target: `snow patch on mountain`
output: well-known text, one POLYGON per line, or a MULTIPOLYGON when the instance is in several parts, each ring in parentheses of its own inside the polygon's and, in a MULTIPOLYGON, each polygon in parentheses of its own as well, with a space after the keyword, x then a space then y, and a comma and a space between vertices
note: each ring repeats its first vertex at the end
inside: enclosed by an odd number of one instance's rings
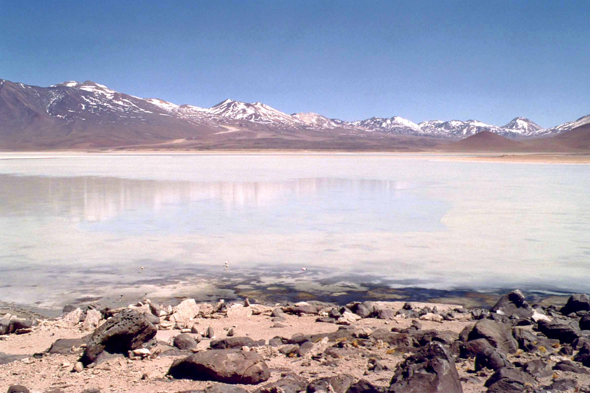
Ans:
POLYGON ((415 123, 407 119, 397 116, 389 118, 381 118, 375 117, 364 120, 352 122, 352 125, 368 131, 378 131, 403 134, 421 133, 421 128, 415 123))
POLYGON ((324 116, 320 115, 316 113, 295 113, 291 115, 291 116, 303 123, 311 127, 317 127, 327 129, 332 129, 336 128, 340 125, 328 118, 324 116))

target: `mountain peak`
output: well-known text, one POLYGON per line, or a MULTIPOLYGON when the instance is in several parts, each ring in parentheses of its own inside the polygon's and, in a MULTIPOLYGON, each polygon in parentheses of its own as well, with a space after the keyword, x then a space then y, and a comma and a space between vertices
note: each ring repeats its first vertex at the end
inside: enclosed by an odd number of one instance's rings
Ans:
POLYGON ((525 117, 516 117, 503 127, 511 130, 516 130, 522 133, 529 134, 543 129, 543 128, 529 119, 525 117))

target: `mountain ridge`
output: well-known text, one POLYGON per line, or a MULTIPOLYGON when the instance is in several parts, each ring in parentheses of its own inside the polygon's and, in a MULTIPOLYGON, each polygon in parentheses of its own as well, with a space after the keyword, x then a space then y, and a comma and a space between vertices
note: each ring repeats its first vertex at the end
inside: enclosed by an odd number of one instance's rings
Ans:
MULTIPOLYGON (((411 136, 441 139, 459 139, 485 131, 513 139, 557 135, 590 122, 590 115, 549 129, 544 129, 525 117, 517 117, 502 127, 488 124, 475 120, 430 120, 418 124, 397 115, 389 118, 374 117, 356 122, 329 118, 316 113, 295 113, 290 115, 261 102, 249 103, 227 99, 209 108, 204 108, 187 104, 178 105, 159 98, 142 98, 112 90, 106 86, 89 80, 84 82, 68 81, 45 87, 32 86, 0 79, 0 139, 13 138, 9 144, 24 144, 49 143, 52 137, 70 146, 73 140, 81 141, 98 134, 98 140, 87 145, 105 146, 127 143, 154 143, 171 139, 183 139, 193 140, 226 133, 230 131, 243 133, 231 138, 292 136, 301 133, 307 138, 317 137, 317 134, 361 138, 385 138, 397 136, 411 136)), ((74 142, 74 146, 79 146, 81 142, 74 142)))

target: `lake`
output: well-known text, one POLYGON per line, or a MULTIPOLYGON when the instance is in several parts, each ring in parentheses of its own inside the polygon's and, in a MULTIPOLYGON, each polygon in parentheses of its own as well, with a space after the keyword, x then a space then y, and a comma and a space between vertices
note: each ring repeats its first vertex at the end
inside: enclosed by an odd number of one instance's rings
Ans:
POLYGON ((379 289, 425 288, 435 290, 467 289, 477 291, 518 288, 539 291, 590 292, 590 165, 522 164, 454 161, 441 156, 427 155, 413 157, 391 154, 151 154, 0 153, 0 301, 57 308, 67 302, 106 299, 122 301, 141 295, 156 298, 191 296, 211 300, 273 292, 278 299, 294 291, 314 299, 356 294, 379 289))

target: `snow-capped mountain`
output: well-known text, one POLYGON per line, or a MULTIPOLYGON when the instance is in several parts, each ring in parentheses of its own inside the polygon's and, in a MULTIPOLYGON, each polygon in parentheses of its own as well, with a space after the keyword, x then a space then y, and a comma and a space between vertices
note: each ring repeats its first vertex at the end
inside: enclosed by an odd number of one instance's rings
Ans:
POLYGON ((352 122, 351 125, 369 131, 380 131, 389 133, 404 134, 415 134, 419 135, 422 134, 421 128, 416 124, 411 121, 401 117, 395 116, 390 118, 379 118, 375 117, 365 120, 352 122))
POLYGON ((523 135, 533 135, 544 129, 542 127, 527 118, 523 117, 516 117, 511 121, 507 124, 501 128, 512 130, 516 132, 520 132, 523 135))
POLYGON ((303 130, 309 138, 309 132, 322 132, 322 137, 331 135, 335 138, 343 138, 347 135, 366 137, 373 135, 378 138, 400 135, 428 136, 438 138, 464 138, 485 131, 511 138, 521 139, 531 137, 556 135, 590 123, 590 115, 552 128, 544 129, 527 118, 518 117, 501 127, 474 120, 430 120, 418 124, 399 116, 351 121, 331 119, 316 113, 295 113, 290 115, 260 102, 248 103, 228 99, 209 108, 184 104, 180 105, 157 98, 141 98, 118 92, 103 85, 90 81, 82 82, 70 81, 46 87, 31 86, 0 79, 0 149, 4 139, 9 138, 14 141, 25 141, 31 145, 54 144, 82 146, 91 138, 93 146, 110 146, 134 143, 157 143, 169 140, 193 140, 209 135, 223 135, 229 132, 242 131, 263 132, 267 135, 284 135, 286 130, 292 136, 303 130))
POLYGON ((539 135, 555 135, 560 134, 573 129, 590 123, 590 115, 586 115, 576 120, 571 122, 567 122, 552 128, 546 129, 539 133, 539 135))
POLYGON ((236 120, 244 120, 255 123, 264 124, 272 124, 280 126, 288 126, 297 127, 305 124, 294 117, 282 112, 262 103, 258 102, 252 104, 226 99, 226 100, 208 109, 207 112, 212 115, 219 116, 236 120))
POLYGON ((317 127, 325 129, 333 129, 342 126, 345 122, 339 121, 341 122, 335 121, 324 116, 314 113, 297 113, 290 115, 310 127, 317 127))

